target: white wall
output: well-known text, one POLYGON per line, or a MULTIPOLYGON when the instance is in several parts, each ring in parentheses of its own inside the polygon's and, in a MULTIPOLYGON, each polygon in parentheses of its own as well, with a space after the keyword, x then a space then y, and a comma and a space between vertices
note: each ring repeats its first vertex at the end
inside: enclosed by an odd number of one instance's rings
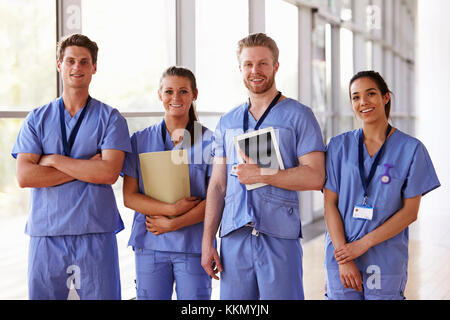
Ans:
POLYGON ((448 16, 450 9, 450 0, 418 0, 417 22, 416 67, 417 131, 417 136, 427 147, 432 159, 442 186, 423 198, 420 211, 431 210, 437 212, 450 214, 449 186, 450 182, 450 112, 450 20, 448 16))

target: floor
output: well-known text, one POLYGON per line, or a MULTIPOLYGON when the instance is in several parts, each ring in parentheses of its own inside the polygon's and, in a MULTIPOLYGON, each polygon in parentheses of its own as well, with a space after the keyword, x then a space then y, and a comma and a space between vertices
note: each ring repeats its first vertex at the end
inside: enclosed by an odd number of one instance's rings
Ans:
MULTIPOLYGON (((418 220, 410 228, 410 256, 407 285, 405 295, 407 299, 416 300, 450 300, 450 213, 444 212, 429 212, 425 214, 421 212, 418 220)), ((9 299, 18 300, 27 298, 26 276, 27 272, 27 255, 28 237, 23 234, 26 217, 3 218, 0 225, 0 300, 9 299)), ((303 241, 304 258, 303 260, 304 276, 305 299, 324 300, 325 271, 323 265, 324 252, 323 247, 323 231, 324 225, 323 221, 319 221, 304 230, 305 239, 303 241)), ((124 221, 127 228, 118 235, 119 252, 123 293, 123 299, 130 299, 135 296, 134 281, 134 260, 132 251, 127 245, 132 214, 123 214, 124 221)), ((220 287, 218 281, 213 280, 213 299, 218 299, 220 287)))
MULTIPOLYGON (((421 212, 418 219, 414 224, 410 226, 409 261, 408 268, 408 280, 405 292, 406 299, 411 300, 450 300, 450 214, 442 212, 428 212, 425 214, 421 212)), ((325 277, 325 270, 323 266, 324 252, 323 248, 324 238, 323 233, 303 245, 304 255, 303 265, 304 271, 304 282, 305 298, 312 300, 320 300, 324 299, 325 277)))

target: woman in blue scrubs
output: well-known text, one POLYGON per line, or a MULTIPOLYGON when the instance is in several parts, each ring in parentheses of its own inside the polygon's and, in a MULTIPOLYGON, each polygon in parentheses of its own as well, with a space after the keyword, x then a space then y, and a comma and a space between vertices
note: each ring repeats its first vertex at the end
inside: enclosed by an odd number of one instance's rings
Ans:
POLYGON ((350 81, 349 90, 353 111, 362 122, 362 129, 346 132, 331 139, 327 147, 326 163, 327 179, 324 190, 325 208, 325 217, 327 228, 325 243, 325 264, 327 272, 326 295, 328 299, 404 299, 404 291, 407 279, 408 249, 408 226, 417 219, 420 202, 422 196, 440 186, 432 162, 424 145, 418 140, 392 127, 388 122, 391 104, 390 91, 382 77, 374 71, 364 71, 355 75, 350 81))
POLYGON ((193 105, 198 93, 195 77, 190 70, 179 67, 170 67, 162 74, 158 95, 165 109, 164 119, 158 123, 133 134, 131 138, 133 152, 126 156, 123 169, 124 177, 123 189, 125 206, 135 210, 133 226, 129 243, 135 251, 136 271, 137 299, 146 299, 169 300, 172 296, 174 282, 176 286, 177 299, 202 300, 209 300, 211 295, 211 279, 201 267, 201 245, 206 193, 211 167, 211 142, 212 132, 198 123, 193 105), (164 203, 145 195, 139 161, 139 154, 144 153, 171 150, 176 149, 188 149, 191 197, 180 200, 173 204, 164 203))

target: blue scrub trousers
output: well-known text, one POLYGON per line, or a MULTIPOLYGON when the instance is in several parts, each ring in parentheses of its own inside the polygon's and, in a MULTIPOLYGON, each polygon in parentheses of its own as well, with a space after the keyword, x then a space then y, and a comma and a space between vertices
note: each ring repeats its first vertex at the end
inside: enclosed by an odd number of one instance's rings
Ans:
POLYGON ((272 237, 261 233, 257 235, 252 234, 253 228, 246 226, 232 232, 222 238, 220 247, 223 270, 221 274, 220 293, 220 298, 224 300, 304 300, 304 294, 302 280, 302 251, 300 239, 284 239, 272 237))
POLYGON ((325 297, 329 300, 405 300, 404 292, 406 285, 407 276, 406 272, 402 274, 381 274, 379 288, 368 288, 369 277, 373 276, 372 274, 368 274, 360 271, 362 277, 363 287, 363 291, 361 292, 344 287, 340 278, 339 270, 331 269, 327 269, 327 281, 325 297))
POLYGON ((135 248, 137 300, 171 300, 173 292, 174 281, 178 300, 210 300, 212 288, 211 285, 211 279, 201 266, 201 254, 170 252, 159 251, 148 249, 143 249, 135 248))
POLYGON ((74 286, 81 300, 121 300, 120 277, 116 236, 114 233, 85 234, 87 235, 30 237, 29 250, 28 279, 29 300, 67 300, 70 287, 74 286))

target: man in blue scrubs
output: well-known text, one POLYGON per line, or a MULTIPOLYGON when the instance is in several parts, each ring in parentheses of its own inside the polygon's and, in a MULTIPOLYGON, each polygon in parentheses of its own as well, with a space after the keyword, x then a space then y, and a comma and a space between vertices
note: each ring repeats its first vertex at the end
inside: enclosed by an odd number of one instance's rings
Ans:
POLYGON ((302 249, 300 244, 301 228, 299 213, 298 191, 321 189, 325 180, 324 147, 320 128, 310 108, 282 95, 276 88, 275 77, 279 67, 277 45, 271 38, 261 33, 250 35, 238 42, 239 68, 249 95, 249 101, 235 108, 220 119, 215 131, 213 171, 208 189, 202 245, 202 266, 211 277, 218 280, 217 272, 221 272, 221 299, 304 299, 302 279, 302 249), (233 142, 235 136, 251 131, 269 127, 274 128, 284 166, 284 170, 262 167, 247 158, 248 162, 238 164, 238 155, 233 142), (221 236, 220 258, 213 244, 214 238, 221 222, 221 236), (262 183, 267 185, 248 191, 247 185, 262 183))
POLYGON ((121 299, 117 246, 115 234, 124 228, 115 200, 111 185, 118 179, 126 151, 130 152, 131 148, 127 123, 117 110, 89 96, 89 87, 92 77, 96 73, 98 48, 95 42, 80 34, 75 34, 61 40, 58 45, 57 68, 61 75, 63 84, 63 96, 30 112, 24 122, 11 154, 17 159, 17 177, 20 187, 31 187, 31 209, 25 232, 30 236, 28 277, 29 299, 67 299, 70 287, 74 287, 81 299, 121 299))

